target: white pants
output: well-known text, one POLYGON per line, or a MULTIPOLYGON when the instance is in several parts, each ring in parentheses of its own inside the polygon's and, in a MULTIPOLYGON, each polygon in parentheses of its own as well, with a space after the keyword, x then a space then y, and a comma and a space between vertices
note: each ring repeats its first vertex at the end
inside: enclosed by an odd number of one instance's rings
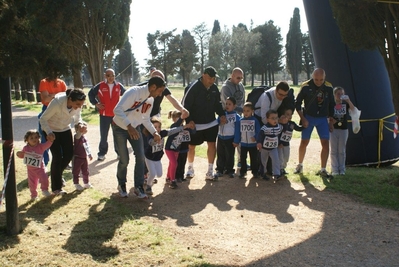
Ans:
POLYGON ((146 158, 145 161, 148 171, 147 185, 151 186, 153 185, 153 181, 155 177, 159 177, 158 178, 162 177, 162 165, 161 161, 153 161, 146 158))

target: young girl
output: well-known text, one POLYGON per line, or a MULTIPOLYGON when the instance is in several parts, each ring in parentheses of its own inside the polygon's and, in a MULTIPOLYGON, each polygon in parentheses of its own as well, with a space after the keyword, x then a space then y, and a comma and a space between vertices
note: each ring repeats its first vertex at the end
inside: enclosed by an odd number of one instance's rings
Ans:
POLYGON ((346 94, 342 87, 334 87, 333 92, 336 104, 334 107, 334 118, 336 122, 334 124, 334 130, 330 134, 330 145, 331 167, 332 175, 345 175, 346 148, 346 145, 348 137, 348 126, 347 128, 348 113, 349 111, 353 112, 355 109, 355 107, 346 94))
POLYGON ((151 120, 151 121, 157 131, 160 135, 162 139, 159 143, 155 142, 153 137, 145 127, 143 133, 145 137, 144 146, 145 144, 145 160, 148 171, 147 185, 146 190, 146 195, 153 195, 152 187, 155 177, 162 177, 162 165, 161 160, 164 153, 164 137, 176 135, 184 129, 184 126, 176 127, 172 128, 168 130, 161 130, 162 126, 161 122, 158 118, 154 117, 151 120))
MULTIPOLYGON (((240 130, 239 134, 235 137, 233 145, 236 147, 240 144, 241 148, 240 158, 242 162, 246 162, 248 152, 250 156, 250 166, 254 179, 258 176, 257 170, 259 169, 258 162, 258 151, 256 145, 256 137, 260 130, 260 124, 258 120, 254 115, 254 105, 250 102, 245 102, 243 108, 243 116, 240 121, 240 130)), ((239 177, 241 178, 245 178, 247 171, 247 164, 242 164, 239 177)))
MULTIPOLYGON (((235 148, 233 145, 234 141, 234 137, 239 135, 240 129, 240 118, 235 110, 236 106, 236 99, 233 97, 227 97, 225 104, 225 115, 227 120, 227 124, 219 124, 219 129, 217 143, 217 147, 216 174, 214 179, 218 179, 219 176, 220 178, 225 172, 230 178, 234 178, 234 156, 235 148)), ((218 122, 220 122, 220 118, 218 118, 218 122)))
POLYGON ((293 110, 291 109, 285 109, 279 119, 279 123, 283 126, 279 139, 278 153, 280 161, 280 171, 281 175, 283 175, 288 174, 285 169, 289 160, 290 154, 290 141, 292 137, 293 131, 302 131, 303 127, 297 125, 295 122, 291 121, 292 117, 293 110))
POLYGON ((75 124, 74 128, 76 133, 74 136, 74 148, 73 167, 72 171, 73 177, 73 182, 75 186, 76 190, 81 191, 85 189, 92 188, 92 186, 89 182, 89 172, 87 156, 91 161, 93 158, 90 151, 90 149, 86 139, 84 135, 87 133, 87 124, 84 122, 80 122, 75 124), (84 183, 83 188, 79 183, 79 175, 81 171, 84 183))
POLYGON ((261 152, 261 162, 264 170, 263 179, 268 180, 270 179, 266 174, 266 167, 269 155, 272 161, 273 180, 277 180, 281 177, 280 168, 280 164, 278 154, 278 138, 282 130, 282 126, 278 122, 278 114, 276 110, 269 109, 266 114, 267 123, 262 127, 257 137, 257 147, 261 152))
POLYGON ((189 142, 191 138, 190 134, 194 133, 195 129, 194 122, 191 122, 183 126, 182 125, 183 121, 181 118, 181 111, 169 111, 168 118, 173 120, 174 123, 170 126, 173 130, 175 126, 179 129, 183 127, 179 132, 170 133, 165 146, 165 152, 169 160, 168 170, 167 172, 167 176, 170 180, 170 188, 174 189, 177 188, 176 173, 180 148, 182 143, 189 142))
POLYGON ((31 200, 38 200, 37 186, 40 181, 42 193, 45 197, 51 196, 51 194, 48 190, 49 182, 43 158, 43 152, 49 148, 52 144, 53 141, 50 137, 44 144, 40 143, 40 135, 38 130, 34 129, 35 130, 30 130, 25 134, 24 139, 26 143, 22 150, 17 152, 17 156, 24 159, 24 162, 27 166, 28 179, 28 183, 31 194, 31 200))

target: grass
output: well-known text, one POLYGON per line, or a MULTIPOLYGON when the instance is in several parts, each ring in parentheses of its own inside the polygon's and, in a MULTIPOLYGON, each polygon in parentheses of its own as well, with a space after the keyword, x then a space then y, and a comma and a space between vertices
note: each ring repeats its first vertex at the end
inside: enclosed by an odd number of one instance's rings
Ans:
MULTIPOLYGON (((119 198, 109 197, 96 189, 84 191, 80 193, 75 192, 60 198, 54 198, 44 199, 38 202, 30 202, 29 192, 26 176, 26 168, 21 159, 15 158, 15 164, 19 218, 22 231, 18 236, 9 236, 5 234, 6 215, 2 206, 0 210, 0 266, 147 266, 190 266, 195 267, 215 266, 206 261, 203 255, 193 248, 189 249, 175 239, 173 233, 161 228, 142 218, 145 214, 146 207, 132 207, 119 198)), ((345 176, 337 176, 330 183, 315 175, 318 165, 306 165, 307 172, 302 175, 288 174, 288 179, 292 182, 301 183, 305 185, 310 184, 320 190, 330 190, 347 195, 358 201, 399 211, 399 163, 378 169, 370 167, 348 167, 347 171, 345 176)), ((162 119, 165 125, 170 125, 171 121, 167 119, 167 112, 173 108, 168 101, 163 101, 162 108, 162 119)), ((97 113, 89 110, 87 120, 96 124, 97 113)), ((180 99, 184 90, 180 88, 171 88, 176 98, 180 99)), ((206 147, 199 146, 197 152, 197 156, 206 157, 206 147)), ((70 182, 65 189, 70 192, 74 191, 70 182)), ((36 108, 26 104, 20 107, 29 108, 36 108)), ((67 172, 66 179, 71 179, 71 173, 67 172)), ((1 163, 0 170, 3 174, 3 167, 1 163)), ((0 151, 2 159, 2 147, 0 151)))

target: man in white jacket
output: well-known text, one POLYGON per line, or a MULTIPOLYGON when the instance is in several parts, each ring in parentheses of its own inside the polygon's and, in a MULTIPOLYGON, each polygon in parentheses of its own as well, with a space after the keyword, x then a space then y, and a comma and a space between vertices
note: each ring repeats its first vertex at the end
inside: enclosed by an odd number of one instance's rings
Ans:
POLYGON ((142 123, 153 136, 156 143, 162 139, 150 120, 150 115, 153 106, 154 98, 161 95, 167 83, 160 77, 152 77, 146 85, 140 86, 134 86, 126 91, 114 109, 113 127, 114 137, 114 141, 120 156, 117 170, 118 188, 119 192, 122 197, 127 197, 126 184, 127 167, 129 162, 129 154, 127 146, 127 141, 131 144, 135 158, 134 181, 134 193, 140 198, 147 198, 143 187, 144 181, 144 167, 145 161, 143 140, 140 128, 142 123))

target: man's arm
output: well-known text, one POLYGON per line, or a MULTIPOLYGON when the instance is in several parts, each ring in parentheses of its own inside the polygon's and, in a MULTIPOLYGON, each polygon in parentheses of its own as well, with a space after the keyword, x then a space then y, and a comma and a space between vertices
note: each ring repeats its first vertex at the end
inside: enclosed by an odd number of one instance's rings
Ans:
POLYGON ((261 102, 261 116, 263 124, 266 124, 267 122, 266 114, 269 110, 271 105, 271 98, 269 98, 266 92, 264 92, 261 97, 262 101, 261 102))
POLYGON ((170 95, 166 95, 166 97, 173 106, 182 113, 181 117, 182 119, 186 119, 189 115, 189 111, 185 108, 184 107, 172 94, 168 94, 170 95))
POLYGON ((89 90, 88 94, 90 103, 93 105, 94 105, 98 104, 98 100, 97 97, 100 85, 101 84, 98 84, 96 85, 89 90))

